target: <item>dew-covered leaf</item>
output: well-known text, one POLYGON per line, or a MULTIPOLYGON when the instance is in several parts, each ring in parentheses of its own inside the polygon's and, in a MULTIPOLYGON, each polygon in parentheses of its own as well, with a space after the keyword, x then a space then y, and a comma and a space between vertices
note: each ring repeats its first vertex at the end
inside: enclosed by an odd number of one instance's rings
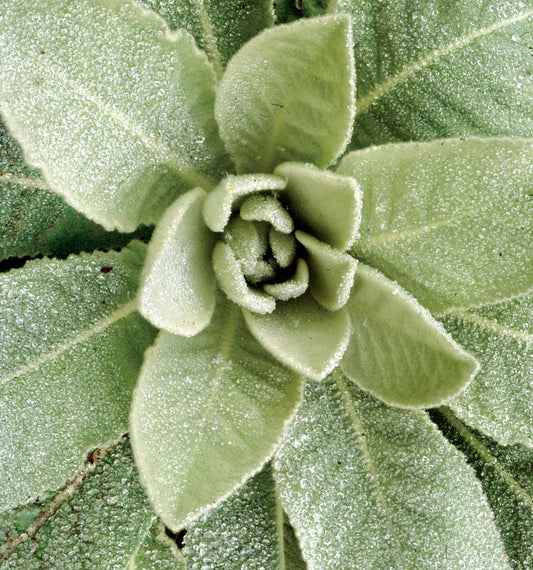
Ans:
POLYGON ((531 71, 531 30, 533 23, 533 0, 515 1, 504 0, 453 2, 439 0, 413 2, 409 0, 338 0, 334 5, 334 11, 351 13, 353 17, 358 96, 356 121, 352 145, 356 147, 401 140, 418 140, 465 135, 500 136, 533 136, 533 83, 531 71))
POLYGON ((322 168, 333 162, 344 150, 351 134, 355 105, 353 56, 350 20, 345 15, 304 20, 266 30, 247 43, 230 61, 217 92, 215 112, 223 139, 240 172, 271 172, 279 164, 286 161, 310 162, 322 168))
POLYGON ((489 508, 473 472, 460 453, 450 445, 422 411, 403 410, 387 407, 358 389, 338 371, 320 383, 307 382, 302 406, 288 429, 288 435, 274 459, 275 476, 283 505, 299 539, 304 558, 312 568, 344 569, 349 568, 508 568, 508 563, 489 508))
POLYGON ((175 557, 175 564, 170 564, 175 554, 165 545, 164 550, 152 548, 151 556, 158 556, 158 561, 167 560, 167 565, 131 565, 142 554, 148 554, 146 540, 155 525, 156 517, 140 483, 128 440, 122 439, 105 448, 94 450, 90 461, 65 485, 40 497, 32 502, 0 513, 0 570, 17 569, 55 569, 120 568, 151 570, 167 570, 183 568, 175 557))
POLYGON ((156 519, 148 530, 143 538, 138 544, 134 552, 130 557, 125 570, 186 570, 186 562, 173 539, 166 534, 164 525, 160 521, 156 519))
POLYGON ((213 114, 215 77, 207 58, 195 45, 194 39, 184 29, 171 33, 160 17, 128 0, 42 0, 38 5, 32 0, 5 0, 0 5, 0 45, 2 49, 0 64, 0 107, 11 130, 21 144, 30 165, 40 168, 50 188, 64 197, 69 204, 108 229, 131 231, 142 222, 154 222, 180 192, 196 186, 210 187, 226 166, 213 114))
POLYGON ((424 143, 408 143, 384 146, 350 153, 343 160, 339 172, 353 176, 360 183, 364 197, 360 236, 352 249, 354 256, 378 269, 412 293, 422 305, 437 313, 453 307, 467 307, 487 303, 527 292, 533 285, 533 201, 531 187, 533 172, 533 139, 451 139, 424 143))
POLYGON ((148 253, 142 276, 138 302, 139 311, 151 322, 160 328, 176 334, 188 336, 196 334, 208 325, 215 307, 215 280, 211 260, 214 243, 214 235, 205 225, 202 215, 202 211, 206 193, 198 187, 181 196, 165 213, 157 226, 148 249, 148 253))
POLYGON ((142 479, 159 515, 172 530, 176 531, 199 516, 230 493, 266 462, 281 439, 286 423, 292 416, 301 398, 301 378, 276 362, 250 335, 244 323, 240 308, 219 295, 218 305, 210 325, 195 337, 189 338, 161 333, 155 346, 149 350, 134 397, 130 422, 135 453, 142 479))
POLYGON ((518 569, 528 569, 533 567, 533 451, 519 444, 506 447, 498 444, 479 432, 469 429, 451 413, 449 409, 444 408, 432 412, 432 417, 450 440, 465 454, 481 482, 484 492, 493 511, 496 523, 512 566, 518 569))
POLYGON ((90 448, 103 444, 127 430, 131 394, 141 365, 143 352, 153 339, 156 331, 135 311, 136 289, 146 246, 136 242, 120 253, 113 252, 74 256, 62 261, 46 259, 28 262, 24 267, 0 275, 0 454, 0 506, 4 507, 26 501, 43 490, 56 488, 76 471, 90 448))
POLYGON ((352 334, 341 364, 344 373, 360 387, 370 392, 388 404, 408 408, 425 408, 439 405, 462 390, 471 380, 479 370, 479 364, 445 332, 441 324, 434 320, 431 314, 397 284, 388 280, 378 272, 361 263, 356 272, 353 290, 347 305, 352 325, 352 334))
POLYGON ((342 176, 301 163, 285 163, 278 166, 274 173, 287 179, 287 188, 282 197, 283 203, 287 205, 299 229, 307 232, 342 252, 352 246, 358 232, 361 217, 362 193, 356 181, 352 177, 342 176))
POLYGON ((344 354, 350 338, 350 318, 345 308, 333 312, 323 308, 308 294, 307 294, 287 302, 278 302, 276 310, 269 314, 260 314, 243 309, 246 322, 254 337, 277 359, 291 369, 310 378, 321 380, 335 368, 344 354))
POLYGON ((482 369, 477 377, 464 392, 448 403, 458 416, 469 425, 481 430, 504 445, 518 442, 533 446, 533 291, 524 296, 481 308, 454 310, 441 317, 443 324, 457 342, 479 359, 482 369))
POLYGON ((264 469, 250 480, 222 503, 210 511, 193 526, 188 528, 185 540, 184 554, 188 570, 203 570, 207 568, 218 568, 226 570, 305 570, 306 566, 302 559, 293 531, 282 509, 269 464, 264 469))
MULTIPOLYGON (((49 190, 38 172, 28 167, 24 160, 19 146, 9 134, 0 119, 0 261, 10 257, 34 256, 40 254, 65 257, 70 253, 93 250, 97 248, 115 248, 124 246, 132 239, 132 235, 115 232, 106 232, 101 226, 90 221, 67 205, 61 197, 49 190)), ((139 237, 147 237, 150 233, 148 228, 143 227, 135 235, 139 237)))
POLYGON ((137 0, 142 4, 153 9, 165 19, 171 28, 185 28, 194 36, 199 47, 206 52, 217 73, 221 74, 224 66, 234 53, 245 43, 265 28, 274 24, 273 0, 257 0, 244 2, 240 0, 137 0))

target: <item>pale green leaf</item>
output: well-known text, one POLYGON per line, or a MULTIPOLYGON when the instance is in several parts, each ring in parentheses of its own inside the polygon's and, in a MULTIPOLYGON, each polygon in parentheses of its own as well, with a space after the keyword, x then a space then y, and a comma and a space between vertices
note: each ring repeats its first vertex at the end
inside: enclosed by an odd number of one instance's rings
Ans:
POLYGON ((217 91, 215 112, 223 139, 240 172, 271 172, 280 163, 293 160, 312 163, 323 168, 336 160, 344 150, 351 134, 355 107, 355 75, 353 61, 350 19, 344 16, 304 20, 267 30, 252 39, 230 61, 217 91), (329 104, 323 104, 326 96, 329 104))
POLYGON ((244 2, 240 0, 138 0, 143 4, 153 9, 161 15, 172 28, 185 28, 194 36, 199 46, 206 52, 216 71, 220 74, 223 67, 234 53, 246 42, 265 28, 274 24, 273 5, 272 0, 256 0, 244 2))
POLYGON ((422 411, 401 410, 388 407, 359 390, 337 371, 321 383, 307 382, 303 404, 288 430, 288 434, 274 461, 275 474, 282 502, 300 541, 304 558, 312 568, 344 569, 389 568, 488 568, 492 570, 509 567, 489 508, 473 472, 460 453, 450 445, 422 411))
POLYGON ((139 312, 158 327, 173 333, 189 336, 196 334, 208 325, 215 307, 215 280, 211 259, 215 236, 204 224, 202 210, 206 194, 202 189, 198 188, 181 196, 165 213, 157 227, 149 247, 147 258, 143 272, 138 302, 139 312))
POLYGON ((137 242, 120 253, 99 253, 71 257, 63 261, 45 259, 26 263, 24 267, 0 275, 0 457, 0 506, 4 507, 26 501, 43 490, 55 488, 76 472, 89 448, 104 444, 127 430, 131 395, 141 363, 144 349, 152 342, 156 331, 135 311, 136 288, 146 247, 137 242))
POLYGON ((276 299, 283 301, 299 297, 307 291, 309 284, 309 270, 308 265, 305 260, 301 258, 297 260, 294 275, 290 278, 283 282, 263 285, 265 291, 276 299))
POLYGON ((505 447, 500 445, 479 433, 469 429, 451 413, 449 409, 443 408, 432 412, 432 416, 445 435, 462 451, 480 479, 484 492, 494 513, 495 520, 512 566, 518 569, 528 569, 533 567, 533 451, 520 445, 505 447))
POLYGON ((408 408, 425 408, 439 405, 465 388, 479 370, 479 364, 445 332, 444 328, 418 302, 395 283, 390 281, 378 272, 361 263, 357 269, 354 286, 347 306, 352 324, 352 335, 341 365, 345 374, 359 386, 391 405, 408 408))
POLYGON ((221 294, 211 325, 195 337, 189 338, 162 333, 154 347, 149 350, 134 397, 131 416, 131 426, 135 455, 143 481, 156 510, 167 526, 176 531, 199 516, 229 494, 267 461, 282 437, 286 423, 292 416, 301 398, 301 379, 280 365, 251 337, 244 324, 240 308, 225 300, 221 294))
MULTIPOLYGON (((234 216, 226 228, 224 234, 224 240, 231 248, 235 256, 241 264, 244 275, 247 277, 257 271, 257 266, 264 262, 263 257, 267 254, 269 242, 268 234, 269 229, 267 224, 260 224, 244 220, 238 216, 234 216)), ((273 268, 271 268, 272 273, 273 275, 273 268)))
POLYGON ((533 1, 475 0, 451 3, 447 0, 418 1, 402 0, 336 0, 333 10, 353 14, 356 67, 358 75, 358 100, 353 145, 362 146, 400 140, 416 140, 465 135, 533 136, 533 83, 531 71, 531 31, 533 23, 533 1))
POLYGON ((346 309, 333 312, 327 310, 315 302, 309 294, 287 302, 279 302, 274 312, 270 314, 258 314, 244 309, 243 312, 248 326, 255 337, 274 357, 293 370, 318 381, 328 374, 337 366, 345 351, 350 337, 350 320, 346 309))
POLYGON ((349 298, 358 262, 349 253, 343 253, 320 241, 305 232, 297 231, 295 235, 297 240, 304 246, 310 272, 310 291, 315 300, 330 311, 335 311, 345 306, 349 298))
POLYGON ((354 256, 380 270, 414 295, 422 305, 435 312, 488 303, 528 291, 533 285, 533 200, 531 194, 531 181, 533 173, 533 139, 451 139, 426 143, 408 143, 384 146, 351 153, 344 158, 339 172, 355 176, 364 192, 361 236, 352 249, 354 256))
POLYGON ((268 464, 265 468, 221 504, 209 512, 192 527, 188 528, 185 540, 184 554, 189 570, 203 570, 207 568, 218 568, 226 570, 305 570, 306 566, 301 557, 296 539, 281 506, 278 493, 275 487, 270 466, 268 464))
POLYGON ((205 202, 203 214, 207 225, 213 232, 222 232, 229 220, 233 210, 237 208, 242 202, 245 197, 251 194, 270 190, 275 191, 283 190, 286 186, 286 180, 277 176, 270 175, 252 174, 253 175, 232 176, 228 176, 221 182, 217 186, 208 196, 205 202))
POLYGON ((223 242, 217 242, 213 251, 213 266, 217 281, 220 287, 230 300, 257 313, 263 314, 270 313, 275 310, 276 306, 275 300, 267 294, 249 285, 246 280, 241 264, 235 255, 231 247, 223 242))
MULTIPOLYGON (((65 486, 43 496, 31 503, 0 513, 0 566, 1 570, 16 569, 55 569, 121 568, 149 570, 180 569, 180 565, 137 566, 129 564, 139 555, 156 517, 139 481, 128 440, 122 439, 106 448, 95 450, 91 456, 91 460, 65 486)), ((172 552, 167 548, 166 559, 171 561, 172 552)))
MULTIPOLYGON (((121 234, 117 232, 107 232, 100 226, 92 222, 68 206, 59 196, 48 189, 38 172, 29 168, 24 161, 20 147, 9 134, 0 119, 0 261, 10 257, 36 256, 40 254, 66 257, 70 253, 93 250, 97 248, 113 248, 125 246, 132 238, 132 234, 121 234)), ((147 237, 150 233, 147 228, 142 228, 136 235, 140 237, 147 237)))
POLYGON ((160 521, 155 520, 151 527, 147 529, 146 533, 131 556, 125 570, 186 570, 186 564, 182 554, 178 549, 176 543, 166 534, 164 525, 160 521))
POLYGON ((297 252, 297 244, 294 235, 290 234, 285 234, 277 231, 273 228, 270 228, 269 235, 269 244, 274 258, 281 268, 287 268, 294 262, 297 252))
POLYGON ((482 308, 463 310, 454 310, 440 318, 444 325, 456 341, 478 358, 481 364, 481 372, 465 391, 448 404, 462 420, 471 426, 481 430, 505 445, 518 442, 533 446, 533 292, 528 295, 482 308))
POLYGON ((300 163, 283 163, 275 169, 275 174, 287 178, 287 189, 283 194, 283 201, 288 207, 299 229, 307 232, 342 252, 351 247, 358 233, 361 218, 362 194, 357 182, 351 177, 341 176, 300 163))
POLYGON ((242 219, 249 221, 262 221, 267 222, 278 231, 282 233, 289 234, 293 232, 294 228, 294 224, 290 215, 278 199, 270 194, 264 195, 256 194, 244 200, 240 208, 240 215, 242 219))
POLYGON ((128 0, 41 0, 38 5, 32 0, 4 0, 0 6, 0 44, 3 50, 0 65, 0 107, 10 128, 22 145, 29 163, 41 169, 49 187, 63 196, 69 204, 108 229, 131 231, 140 223, 155 221, 180 192, 196 186, 211 187, 226 166, 213 115, 215 77, 205 55, 197 49, 192 36, 182 30, 171 33, 162 18, 128 0))

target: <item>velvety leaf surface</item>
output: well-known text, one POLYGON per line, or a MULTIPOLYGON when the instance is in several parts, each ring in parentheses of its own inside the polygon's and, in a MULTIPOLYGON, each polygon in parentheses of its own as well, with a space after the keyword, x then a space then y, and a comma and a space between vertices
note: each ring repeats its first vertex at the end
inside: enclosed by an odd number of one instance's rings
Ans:
POLYGON ((363 191, 363 210, 360 237, 352 249, 354 255, 396 281, 414 295, 420 303, 437 313, 452 307, 466 307, 488 303, 527 292, 533 285, 533 200, 531 194, 531 181, 533 173, 533 139, 452 139, 424 143, 408 143, 378 147, 348 154, 342 162, 338 172, 350 175, 357 179, 363 191))
POLYGON ((479 308, 454 310, 440 318, 444 325, 457 342, 478 358, 482 366, 480 373, 467 389, 448 404, 462 420, 471 426, 481 430, 504 445, 518 442, 533 446, 533 292, 522 297, 479 308))
MULTIPOLYGON (((70 253, 99 248, 113 248, 125 246, 131 239, 133 235, 114 232, 107 232, 100 226, 90 221, 70 207, 56 194, 50 192, 39 173, 27 166, 22 156, 22 151, 0 120, 0 261, 10 257, 34 256, 40 254, 66 257, 70 253)), ((148 228, 141 228, 136 235, 140 237, 148 237, 150 232, 148 228)))
POLYGON ((387 407, 358 389, 338 371, 320 383, 308 382, 305 389, 304 402, 288 430, 288 434, 274 461, 275 474, 282 502, 299 538, 304 558, 312 568, 344 569, 353 568, 508 568, 506 557, 489 508, 473 472, 460 453, 450 445, 422 411, 407 411, 387 407))
POLYGON ((202 570, 208 568, 218 568, 226 570, 305 570, 306 566, 302 559, 294 533, 284 514, 269 465, 267 466, 221 504, 210 511, 193 526, 188 528, 185 540, 184 554, 189 570, 202 570))
POLYGON ((134 395, 131 416, 132 441, 141 476, 157 512, 172 530, 177 531, 228 495, 266 462, 281 439, 286 422, 291 418, 301 398, 301 378, 278 363, 255 341, 246 328, 240 308, 219 295, 218 305, 210 325, 195 337, 189 338, 161 333, 155 346, 148 351, 137 389, 134 395))
POLYGON ((450 440, 466 455, 467 459, 476 471, 493 512, 499 530, 512 566, 518 569, 528 569, 533 567, 533 450, 517 445, 506 447, 498 444, 479 432, 469 429, 446 408, 432 412, 432 417, 450 440))
POLYGON ((197 49, 193 37, 183 30, 171 33, 161 18, 129 0, 44 0, 37 5, 31 0, 4 0, 0 6, 0 46, 2 50, 0 65, 0 107, 10 128, 23 147, 30 165, 40 168, 50 188, 62 195, 68 203, 108 229, 131 231, 141 222, 152 223, 181 191, 197 186, 210 187, 220 175, 222 150, 213 116, 215 77, 205 55, 197 49))
POLYGON ((352 144, 356 147, 401 140, 416 140, 465 135, 533 136, 533 83, 531 71, 531 28, 533 24, 533 1, 486 0, 414 2, 410 0, 336 0, 333 11, 350 13, 353 17, 356 66, 358 77, 358 96, 356 122, 352 144))
POLYGON ((388 404, 408 408, 425 408, 435 406, 462 390, 479 370, 479 364, 446 334, 441 324, 434 320, 430 313, 422 307, 396 283, 385 278, 382 274, 363 264, 359 264, 356 272, 354 286, 347 305, 352 325, 352 333, 348 347, 341 362, 343 372, 360 387, 370 392, 388 404))
POLYGON ((311 162, 322 168, 333 162, 343 151, 351 134, 355 105, 355 73, 353 65, 351 28, 349 19, 344 16, 304 20, 267 30, 255 37, 242 48, 230 62, 217 91, 215 110, 222 137, 240 172, 272 172, 275 166, 285 161, 311 162), (327 96, 328 106, 323 100, 327 96))
POLYGON ((136 549, 130 557, 125 570, 186 570, 186 566, 185 561, 175 542, 166 534, 164 525, 156 519, 152 525, 147 531, 142 540, 138 544, 136 549))
POLYGON ((138 302, 139 311, 151 322, 160 328, 176 334, 190 336, 197 333, 208 325, 215 307, 215 278, 211 262, 211 256, 215 238, 214 234, 208 230, 203 220, 202 209, 206 194, 202 189, 197 188, 183 195, 166 211, 158 225, 148 249, 148 253, 142 276, 138 302))
POLYGON ((131 395, 140 367, 144 350, 153 340, 156 331, 134 311, 136 288, 146 247, 136 242, 120 253, 95 253, 91 255, 72 256, 62 261, 45 259, 26 263, 24 267, 0 275, 0 427, 0 506, 4 507, 26 501, 44 490, 56 488, 74 473, 91 447, 105 444, 127 430, 131 395))
POLYGON ((218 74, 222 73, 223 67, 235 52, 245 43, 265 28, 274 24, 273 4, 272 0, 257 0, 245 2, 241 0, 139 0, 142 4, 153 9, 163 17, 172 28, 185 28, 194 36, 199 47, 205 51, 218 74))
MULTIPOLYGON (((146 545, 146 537, 152 527, 155 516, 139 481, 128 440, 122 439, 106 448, 94 451, 92 458, 93 463, 87 463, 67 485, 28 504, 0 513, 0 566, 1 570, 14 569, 63 569, 82 570, 88 568, 141 568, 145 570, 180 569, 179 563, 163 565, 132 565, 146 545)), ((173 555, 168 547, 163 559, 170 560, 169 555, 173 555)), ((163 552, 158 550, 157 555, 161 561, 163 552)), ((146 560, 154 559, 149 554, 146 560)))

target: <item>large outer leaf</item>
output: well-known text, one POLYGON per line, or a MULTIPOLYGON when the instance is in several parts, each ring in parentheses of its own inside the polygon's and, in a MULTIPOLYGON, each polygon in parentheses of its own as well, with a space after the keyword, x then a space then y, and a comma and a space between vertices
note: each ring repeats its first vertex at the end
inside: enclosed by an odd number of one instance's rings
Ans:
POLYGON ((306 385, 304 401, 274 462, 275 472, 283 505, 299 538, 304 558, 313 569, 373 568, 508 568, 505 555, 489 508, 472 471, 461 456, 442 436, 422 411, 405 411, 387 407, 360 391, 338 372, 319 384, 310 382, 306 385))
MULTIPOLYGON (((100 226, 92 222, 71 208, 56 194, 50 192, 38 172, 29 168, 23 159, 21 150, 0 121, 0 260, 12 257, 34 256, 38 254, 65 256, 72 253, 99 248, 113 248, 126 245, 132 236, 115 232, 107 232, 100 226)), ((138 235, 146 236, 150 233, 147 228, 143 228, 138 235)))
POLYGON ((37 4, 32 0, 4 0, 0 5, 0 107, 10 128, 22 145, 29 163, 41 169, 50 188, 64 196, 68 203, 108 229, 131 231, 141 222, 153 222, 179 192, 197 185, 210 186, 213 178, 218 178, 222 150, 213 116, 214 74, 204 54, 197 49, 192 36, 182 30, 171 33, 161 18, 129 0, 42 0, 37 4))
POLYGON ((440 318, 444 325, 457 341, 479 359, 482 365, 481 372, 465 391, 448 404, 466 423, 481 430, 505 445, 518 442, 533 446, 533 291, 528 295, 493 305, 475 309, 452 311, 440 318))
POLYGON ((189 570, 202 570, 208 568, 218 568, 226 570, 305 570, 306 566, 302 559, 294 533, 282 509, 278 493, 275 487, 270 466, 268 464, 264 469, 217 507, 210 511, 192 527, 188 528, 185 540, 184 556, 189 570))
POLYGON ((220 296, 217 309, 209 326, 195 337, 187 338, 163 332, 154 347, 149 350, 134 396, 131 415, 132 441, 141 476, 157 512, 171 529, 176 531, 199 516, 228 495, 266 462, 281 439, 286 422, 291 418, 301 398, 301 378, 278 363, 251 337, 245 325, 239 307, 220 296))
POLYGON ((533 139, 453 139, 424 143, 408 143, 378 147, 348 154, 342 161, 339 172, 353 176, 360 183, 364 196, 360 237, 352 249, 354 255, 396 281, 410 292, 426 307, 437 312, 453 307, 466 307, 488 303, 525 292, 533 286, 533 200, 531 196, 531 182, 533 174, 533 139))
POLYGON ((156 525, 155 516, 139 481, 128 440, 123 439, 105 449, 96 450, 92 455, 92 463, 87 463, 66 486, 44 496, 31 503, 0 513, 0 566, 1 570, 14 569, 82 569, 89 568, 102 569, 121 568, 149 570, 180 569, 179 562, 170 548, 159 543, 153 544, 150 553, 153 561, 155 551, 158 564, 151 565, 146 563, 141 566, 135 564, 141 554, 146 551, 148 537, 156 525), (161 564, 162 560, 168 562, 165 566, 161 564))
POLYGON ((240 172, 271 172, 279 164, 285 161, 311 162, 322 168, 333 162, 344 150, 351 134, 355 107, 355 73, 353 65, 351 27, 348 16, 336 16, 304 20, 267 30, 247 43, 230 62, 218 89, 215 111, 223 139, 240 172))
POLYGON ((432 413, 432 416, 449 439, 464 453, 480 479, 484 491, 495 516, 495 521, 499 530, 512 566, 521 569, 529 569, 533 567, 533 451, 520 445, 505 447, 500 445, 479 433, 469 429, 445 407, 432 413))
POLYGON ((357 116, 353 141, 355 147, 399 140, 416 140, 465 135, 533 136, 533 85, 531 71, 531 29, 533 25, 533 1, 483 0, 434 0, 430 1, 396 0, 336 0, 335 10, 353 14, 358 91, 357 116))
POLYGON ((352 335, 341 364, 343 372, 357 384, 389 404, 407 408, 419 408, 435 406, 461 391, 479 370, 479 364, 447 335, 441 325, 409 295, 395 283, 390 281, 378 272, 360 263, 356 273, 354 286, 347 306, 352 324, 352 335))
POLYGON ((244 2, 240 0, 138 0, 143 4, 152 8, 162 16, 172 28, 185 28, 194 36, 199 47, 206 52, 216 71, 220 74, 223 67, 235 52, 245 43, 265 28, 274 24, 273 4, 272 0, 256 0, 244 2))
POLYGON ((136 313, 134 297, 146 246, 137 242, 120 253, 96 253, 92 255, 73 256, 64 261, 44 260, 29 262, 22 268, 0 275, 0 352, 0 491, 0 507, 26 501, 43 490, 56 488, 74 473, 91 447, 104 444, 126 431, 131 395, 145 349, 154 338, 154 329, 136 313))

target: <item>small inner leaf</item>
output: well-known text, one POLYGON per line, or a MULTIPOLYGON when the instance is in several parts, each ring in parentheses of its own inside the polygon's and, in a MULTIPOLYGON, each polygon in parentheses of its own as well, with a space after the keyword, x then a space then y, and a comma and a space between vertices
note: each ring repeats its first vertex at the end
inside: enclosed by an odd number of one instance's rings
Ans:
POLYGON ((294 261, 296 256, 297 244, 294 235, 282 233, 271 227, 269 234, 269 242, 272 253, 279 267, 284 268, 289 267, 294 261))
POLYGON ((276 308, 276 303, 274 299, 268 295, 260 291, 249 286, 243 273, 241 265, 232 250, 230 246, 222 242, 217 242, 213 251, 213 265, 216 277, 221 288, 231 300, 243 307, 245 307, 254 312, 262 314, 271 313, 276 308))
POLYGON ((308 288, 309 284, 309 271, 307 263, 302 259, 298 259, 295 272, 293 277, 285 282, 272 284, 267 284, 263 286, 264 291, 279 300, 284 301, 303 295, 308 288))
POLYGON ((214 190, 210 192, 205 202, 203 213, 205 222, 210 229, 215 232, 221 232, 229 221, 233 208, 237 207, 246 195, 270 190, 277 191, 283 190, 286 186, 286 181, 282 178, 273 175, 251 174, 252 175, 233 176, 231 175, 224 179, 214 190))
POLYGON ((262 260, 268 249, 268 225, 244 220, 236 215, 228 224, 224 232, 224 238, 226 243, 231 246, 233 252, 240 263, 244 274, 246 275, 255 271, 258 264, 262 260))
POLYGON ((269 223, 277 230, 282 233, 289 234, 294 230, 294 224, 290 215, 278 199, 271 195, 257 194, 245 200, 242 204, 240 210, 240 216, 245 220, 265 221, 269 223))
POLYGON ((335 311, 344 306, 349 298, 358 262, 350 255, 334 249, 310 235, 298 230, 295 234, 296 238, 306 249, 310 273, 310 291, 314 298, 328 310, 335 311))

